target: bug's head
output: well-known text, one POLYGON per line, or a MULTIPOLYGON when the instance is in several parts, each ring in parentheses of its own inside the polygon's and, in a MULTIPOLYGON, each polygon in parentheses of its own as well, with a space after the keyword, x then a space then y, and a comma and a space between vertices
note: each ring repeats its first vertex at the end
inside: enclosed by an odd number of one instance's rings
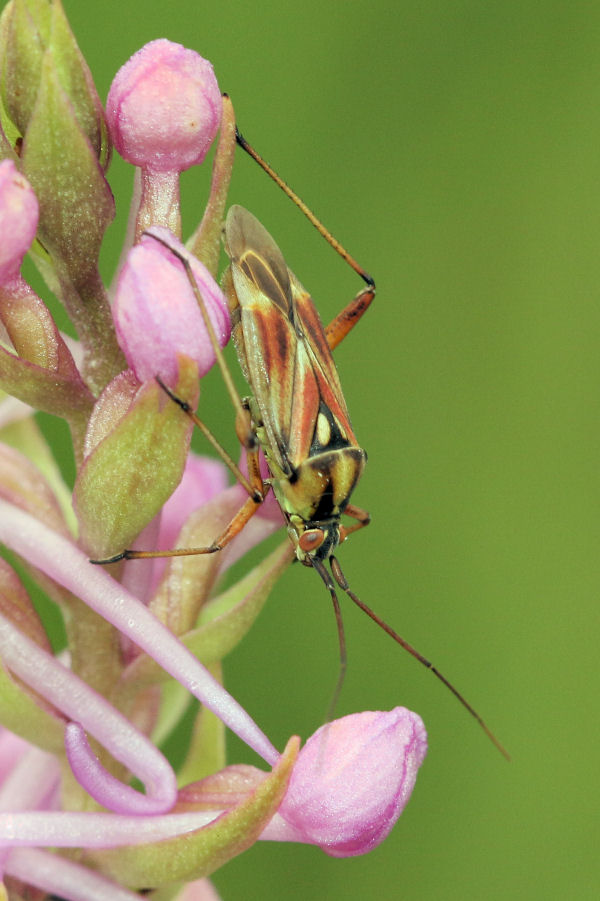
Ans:
POLYGON ((291 516, 290 521, 292 535, 298 560, 308 566, 312 566, 312 560, 324 561, 329 559, 335 551, 340 541, 340 525, 338 520, 331 520, 315 523, 316 522, 306 523, 298 517, 291 516))

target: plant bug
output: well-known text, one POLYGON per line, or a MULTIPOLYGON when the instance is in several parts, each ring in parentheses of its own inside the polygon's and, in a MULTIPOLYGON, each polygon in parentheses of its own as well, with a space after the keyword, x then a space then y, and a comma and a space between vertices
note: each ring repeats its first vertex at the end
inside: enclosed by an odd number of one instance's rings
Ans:
POLYGON ((230 208, 224 227, 225 248, 231 261, 222 281, 232 314, 233 338, 241 368, 253 394, 241 402, 219 347, 188 261, 176 252, 190 279, 236 412, 236 432, 247 453, 248 476, 244 475, 184 399, 177 397, 165 384, 160 385, 206 435, 248 493, 248 497, 227 527, 209 546, 161 551, 126 550, 97 564, 129 559, 206 554, 220 551, 242 530, 272 489, 282 512, 297 560, 316 570, 331 595, 337 623, 340 649, 340 673, 329 712, 335 707, 346 669, 345 636, 336 585, 387 634, 432 672, 455 695, 506 758, 510 756, 473 707, 430 661, 398 634, 351 590, 334 553, 341 541, 370 522, 369 514, 349 501, 368 458, 354 435, 332 352, 358 322, 375 297, 375 283, 289 187, 236 131, 236 142, 278 183, 331 245, 365 281, 365 286, 324 329, 312 299, 289 268, 274 239, 253 215, 239 205, 230 208), (270 476, 262 480, 258 451, 263 450, 270 476), (342 515, 354 520, 350 526, 342 523, 342 515))

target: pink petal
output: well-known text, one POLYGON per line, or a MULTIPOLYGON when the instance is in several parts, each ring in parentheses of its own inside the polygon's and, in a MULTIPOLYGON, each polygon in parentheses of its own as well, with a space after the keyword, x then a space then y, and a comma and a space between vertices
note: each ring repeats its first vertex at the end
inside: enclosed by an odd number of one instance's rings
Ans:
POLYGON ((220 897, 212 883, 207 879, 201 879, 187 884, 173 901, 221 901, 220 897))
POLYGON ((162 509, 159 536, 157 546, 163 548, 175 547, 175 542, 183 525, 190 514, 203 506, 227 487, 228 481, 227 468, 219 461, 192 453, 188 457, 181 483, 162 509))
POLYGON ((77 676, 61 664, 57 659, 19 631, 7 618, 0 614, 0 648, 3 660, 7 668, 54 705, 67 716, 79 722, 119 760, 146 784, 147 794, 143 794, 114 780, 107 786, 108 776, 98 763, 94 766, 90 749, 85 747, 80 738, 81 727, 73 726, 67 732, 67 751, 73 757, 75 774, 91 795, 108 802, 113 801, 119 810, 138 812, 162 812, 172 808, 177 792, 175 776, 167 760, 148 738, 134 728, 127 718, 77 676))
POLYGON ((70 901, 139 901, 140 895, 130 891, 92 870, 58 855, 37 849, 15 848, 9 855, 5 868, 6 873, 55 897, 60 897, 70 901))
POLYGON ((39 569, 80 598, 153 658, 272 766, 278 760, 279 754, 246 711, 200 663, 150 612, 139 600, 131 595, 102 569, 89 563, 88 559, 73 543, 42 525, 38 520, 12 505, 0 500, 0 540, 39 569))
POLYGON ((285 823, 274 821, 263 834, 263 838, 288 838, 318 844, 328 855, 342 857, 362 854, 377 846, 388 834, 405 807, 413 790, 418 769, 426 753, 426 733, 419 715, 399 706, 390 712, 363 712, 339 719, 319 729, 303 747, 292 775, 288 791, 278 814, 285 823))

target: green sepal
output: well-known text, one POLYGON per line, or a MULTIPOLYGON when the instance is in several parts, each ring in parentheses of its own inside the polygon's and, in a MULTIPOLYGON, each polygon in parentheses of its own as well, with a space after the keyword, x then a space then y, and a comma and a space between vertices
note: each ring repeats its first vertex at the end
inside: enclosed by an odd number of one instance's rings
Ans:
POLYGON ((64 418, 70 423, 76 447, 80 442, 85 425, 93 407, 93 397, 78 375, 72 376, 50 371, 20 358, 0 346, 0 386, 2 390, 36 409, 64 418))
POLYGON ((88 138, 103 168, 107 168, 111 150, 103 109, 89 69, 78 47, 59 0, 14 0, 6 6, 0 21, 0 57, 3 63, 0 77, 5 113, 2 123, 6 129, 6 118, 20 135, 24 136, 36 102, 40 81, 44 52, 48 51, 52 54, 62 87, 69 98, 81 127, 88 138))
POLYGON ((90 271, 95 272, 104 231, 114 217, 114 199, 88 139, 82 130, 71 102, 61 84, 55 61, 51 53, 47 52, 42 59, 41 76, 37 99, 24 136, 23 155, 23 171, 34 189, 40 205, 39 234, 44 245, 53 256, 63 261, 79 280, 89 278, 90 271))
POLYGON ((71 489, 64 481, 56 460, 46 440, 32 414, 10 422, 0 429, 0 442, 22 453, 35 467, 41 473, 59 505, 64 519, 73 535, 77 533, 77 522, 71 505, 71 489))
POLYGON ((9 124, 4 112, 1 98, 0 100, 0 160, 10 159, 18 166, 20 165, 18 156, 14 149, 14 142, 18 139, 18 134, 12 134, 12 143, 10 137, 11 131, 10 127, 5 131, 4 119, 9 124))
POLYGON ((4 559, 0 558, 0 613, 16 625, 20 631, 46 651, 51 652, 50 643, 40 619, 26 590, 14 569, 4 559))
MULTIPOLYGON (((79 521, 81 544, 95 557, 108 557, 129 547, 135 538, 159 511, 181 480, 190 440, 191 422, 178 406, 168 398, 155 380, 144 384, 136 393, 126 412, 118 419, 89 453, 79 472, 74 491, 74 507, 79 521)), ((194 405, 198 395, 197 367, 191 360, 180 358, 180 376, 175 391, 194 405)))
POLYGON ((299 739, 292 736, 274 768, 248 797, 209 825, 188 834, 161 842, 88 852, 87 859, 120 883, 132 888, 151 888, 178 881, 190 881, 206 877, 231 859, 249 848, 257 839, 277 810, 285 794, 299 748, 299 739))
POLYGON ((49 3, 44 0, 12 0, 4 9, 0 26, 0 57, 2 61, 2 69, 0 74, 2 99, 6 114, 21 136, 24 135, 35 104, 39 86, 41 65, 44 50, 47 45, 50 31, 51 8, 49 3))
POLYGON ((21 400, 40 410, 64 417, 75 431, 74 438, 82 439, 84 426, 92 410, 94 399, 81 377, 71 354, 54 321, 50 312, 41 299, 24 281, 17 279, 5 285, 0 285, 0 317, 11 341, 15 352, 0 346, 0 386, 21 400))
POLYGON ((34 464, 18 450, 4 443, 0 443, 0 497, 30 514, 52 530, 67 537, 71 537, 59 503, 50 486, 41 472, 34 464))
POLYGON ((209 199, 201 222, 186 243, 187 248, 204 264, 216 279, 219 262, 223 224, 236 147, 236 130, 235 115, 232 103, 228 95, 222 97, 222 114, 219 138, 214 159, 209 199))
POLYGON ((86 363, 88 382, 99 391, 118 372, 126 367, 116 341, 109 303, 98 272, 98 261, 103 234, 114 217, 114 200, 90 141, 80 126, 73 106, 61 84, 52 53, 48 50, 42 61, 40 85, 35 105, 24 137, 22 159, 23 172, 32 185, 40 205, 38 237, 52 258, 60 295, 88 355, 86 363))
POLYGON ((52 0, 52 15, 49 48, 53 55, 61 83, 73 106, 79 122, 94 149, 102 168, 106 171, 109 165, 112 149, 102 104, 94 84, 92 76, 68 23, 64 10, 59 0, 52 0))

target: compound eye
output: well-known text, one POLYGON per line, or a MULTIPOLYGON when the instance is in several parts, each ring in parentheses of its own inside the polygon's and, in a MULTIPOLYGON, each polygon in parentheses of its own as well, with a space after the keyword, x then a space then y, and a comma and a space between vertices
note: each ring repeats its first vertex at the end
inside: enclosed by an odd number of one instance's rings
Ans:
POLYGON ((325 538, 325 533, 323 529, 317 528, 313 529, 307 530, 300 536, 298 543, 301 550, 305 553, 309 553, 314 551, 320 547, 325 538))

